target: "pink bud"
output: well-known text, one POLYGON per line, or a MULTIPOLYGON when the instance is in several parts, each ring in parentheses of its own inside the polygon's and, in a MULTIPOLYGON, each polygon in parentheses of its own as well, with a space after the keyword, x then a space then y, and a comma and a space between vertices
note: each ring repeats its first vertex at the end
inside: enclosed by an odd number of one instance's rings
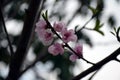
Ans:
POLYGON ((63 54, 64 52, 64 50, 62 44, 58 43, 55 43, 49 47, 48 50, 49 53, 55 56, 59 54, 63 54))
POLYGON ((43 34, 42 39, 43 37, 42 42, 44 45, 50 45, 53 41, 53 34, 51 30, 47 29, 48 30, 43 31, 43 34))
POLYGON ((41 30, 37 31, 38 36, 40 40, 43 44, 44 45, 46 46, 51 44, 53 40, 53 34, 51 30, 49 29, 45 29, 47 30, 41 30))

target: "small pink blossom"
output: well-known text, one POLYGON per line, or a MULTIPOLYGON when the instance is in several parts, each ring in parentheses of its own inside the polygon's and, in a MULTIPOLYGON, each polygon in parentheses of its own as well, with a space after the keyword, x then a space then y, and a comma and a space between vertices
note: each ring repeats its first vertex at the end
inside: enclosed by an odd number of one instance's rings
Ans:
POLYGON ((79 57, 74 54, 73 54, 68 58, 73 62, 74 62, 77 60, 75 59, 79 59, 77 58, 79 57))
POLYGON ((47 29, 44 33, 43 31, 43 40, 42 41, 44 45, 50 45, 53 41, 53 32, 52 31, 48 29, 48 31, 47 29))
POLYGON ((67 30, 66 28, 64 28, 61 33, 62 34, 62 38, 65 43, 68 43, 70 41, 77 41, 77 37, 74 32, 74 30, 70 29, 71 30, 67 30))
POLYGON ((47 24, 45 20, 40 20, 36 23, 36 27, 35 31, 37 32, 43 29, 46 29, 47 28, 47 24))
POLYGON ((82 58, 83 48, 82 44, 78 43, 79 44, 76 44, 73 50, 77 53, 77 56, 78 54, 80 58, 81 56, 82 58))
POLYGON ((43 44, 44 45, 50 45, 52 43, 53 39, 53 34, 51 30, 49 29, 47 29, 47 24, 45 20, 39 20, 36 24, 36 29, 35 30, 37 33, 40 40, 43 44))
POLYGON ((62 22, 55 23, 57 22, 55 22, 53 26, 53 27, 56 31, 61 32, 64 27, 65 29, 65 24, 62 22))
POLYGON ((83 46, 82 45, 78 43, 79 44, 76 44, 73 50, 77 53, 76 54, 74 53, 70 56, 70 60, 74 62, 75 60, 81 57, 82 57, 83 50, 83 46))
POLYGON ((48 50, 49 53, 55 56, 59 54, 61 54, 61 56, 64 52, 64 50, 62 44, 58 43, 55 43, 49 47, 48 50))
POLYGON ((47 30, 41 30, 37 32, 38 36, 40 40, 43 44, 44 45, 46 46, 51 44, 53 41, 53 34, 51 30, 49 29, 45 29, 47 30))

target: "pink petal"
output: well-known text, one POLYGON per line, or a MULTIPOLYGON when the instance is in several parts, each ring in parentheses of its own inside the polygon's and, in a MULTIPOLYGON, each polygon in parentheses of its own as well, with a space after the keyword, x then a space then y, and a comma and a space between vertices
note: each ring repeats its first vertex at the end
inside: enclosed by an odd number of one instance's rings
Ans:
POLYGON ((55 22, 53 27, 56 31, 61 32, 64 27, 65 29, 65 24, 62 22, 55 23, 57 22, 55 22))
POLYGON ((49 40, 44 40, 40 41, 42 42, 44 46, 46 46, 50 45, 53 41, 53 39, 49 40))
POLYGON ((55 43, 48 48, 48 52, 54 55, 63 54, 64 52, 64 48, 63 50, 62 44, 58 43, 55 43))
POLYGON ((81 57, 82 57, 83 50, 83 46, 79 43, 75 45, 74 51, 81 57))
POLYGON ((50 45, 53 41, 53 34, 51 30, 48 29, 44 32, 43 33, 42 39, 43 37, 42 41, 44 45, 50 45))
POLYGON ((36 23, 36 27, 35 31, 38 31, 42 29, 46 29, 47 25, 46 21, 42 20, 40 20, 36 23))
POLYGON ((55 47, 56 46, 52 45, 48 48, 48 52, 53 55, 55 56, 59 54, 55 49, 55 47))
POLYGON ((62 33, 62 38, 65 43, 69 42, 70 41, 77 41, 77 37, 74 32, 75 31, 71 29, 69 30, 68 30, 65 28, 63 29, 61 35, 62 33))
POLYGON ((46 46, 51 44, 53 41, 53 34, 51 30, 50 29, 46 29, 46 30, 43 29, 38 31, 37 32, 39 39, 43 44, 44 45, 46 46))
POLYGON ((75 60, 79 58, 74 54, 69 57, 69 59, 73 62, 77 61, 75 60))
POLYGON ((72 35, 70 38, 70 41, 75 41, 75 43, 78 39, 76 35, 72 35))

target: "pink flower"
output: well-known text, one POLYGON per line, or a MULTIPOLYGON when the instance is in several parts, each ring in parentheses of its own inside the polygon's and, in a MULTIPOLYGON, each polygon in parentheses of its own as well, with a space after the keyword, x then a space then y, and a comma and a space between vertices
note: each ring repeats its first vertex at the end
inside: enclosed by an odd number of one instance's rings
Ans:
POLYGON ((53 34, 51 30, 49 29, 45 30, 41 30, 37 32, 38 36, 40 40, 43 44, 44 45, 46 46, 51 44, 53 41, 53 34))
POLYGON ((36 24, 36 29, 35 30, 37 33, 40 40, 43 44, 44 45, 50 45, 52 43, 53 39, 53 34, 51 30, 49 29, 47 29, 47 24, 45 20, 39 20, 36 24))
POLYGON ((68 30, 65 28, 61 30, 63 31, 61 32, 63 41, 66 43, 70 41, 77 41, 77 37, 74 32, 75 31, 71 29, 69 30, 68 30))
POLYGON ((43 33, 43 38, 42 36, 43 40, 42 41, 44 45, 50 45, 53 41, 53 35, 52 31, 48 29, 49 30, 45 30, 43 33))
POLYGON ((74 62, 75 60, 82 57, 83 50, 83 46, 82 45, 78 43, 79 44, 76 44, 73 50, 77 53, 76 54, 74 53, 71 55, 69 59, 74 62))
POLYGON ((82 57, 83 48, 82 44, 79 43, 75 45, 74 50, 77 54, 78 55, 80 56, 78 57, 82 57))
POLYGON ((64 52, 64 50, 62 44, 58 43, 55 43, 49 47, 48 50, 49 53, 55 56, 59 54, 61 54, 61 56, 64 52))
POLYGON ((77 58, 79 57, 74 54, 73 54, 68 58, 73 62, 74 62, 77 60, 75 59, 79 59, 77 58))
POLYGON ((47 24, 46 21, 42 20, 39 20, 36 24, 36 29, 35 30, 36 32, 42 30, 42 29, 46 29, 47 28, 47 24))
POLYGON ((57 22, 55 22, 53 26, 53 27, 56 31, 61 32, 64 27, 65 29, 65 24, 62 22, 55 23, 57 22))

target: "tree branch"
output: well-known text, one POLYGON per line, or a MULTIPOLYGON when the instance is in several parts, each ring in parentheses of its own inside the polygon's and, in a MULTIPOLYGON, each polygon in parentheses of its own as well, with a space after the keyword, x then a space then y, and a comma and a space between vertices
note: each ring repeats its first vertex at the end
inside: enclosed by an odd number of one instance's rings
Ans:
POLYGON ((36 16, 37 18, 38 14, 37 15, 39 7, 42 0, 31 0, 30 3, 29 7, 26 11, 26 15, 23 28, 22 34, 21 34, 19 43, 16 51, 15 54, 12 59, 10 65, 10 70, 8 76, 6 80, 17 80, 19 77, 20 72, 22 64, 27 53, 26 53, 30 37, 31 37, 32 30, 34 25, 36 21, 36 16))
POLYGON ((119 27, 116 33, 116 37, 118 41, 119 42, 120 42, 119 31, 120 31, 120 27, 119 27))
POLYGON ((117 58, 115 58, 115 61, 120 62, 120 60, 117 58))
POLYGON ((76 32, 78 32, 84 29, 85 27, 86 29, 86 25, 95 17, 91 17, 81 28, 76 32))
POLYGON ((86 76, 92 72, 98 70, 99 69, 104 65, 110 61, 116 59, 116 58, 120 53, 120 48, 119 48, 110 55, 104 59, 97 63, 93 66, 84 71, 78 75, 73 78, 72 80, 79 80, 86 76))
POLYGON ((36 60, 34 62, 21 72, 19 76, 20 76, 26 72, 28 70, 33 67, 34 67, 34 66, 37 62, 42 60, 46 58, 48 56, 46 52, 47 50, 46 51, 47 47, 44 47, 44 49, 42 49, 41 53, 45 53, 41 55, 42 54, 38 54, 36 60))
POLYGON ((11 56, 14 54, 11 42, 9 38, 9 37, 6 27, 3 15, 2 13, 1 2, 0 3, 0 21, 3 25, 3 28, 6 35, 7 39, 9 45, 10 51, 11 56))
POLYGON ((93 74, 88 80, 92 80, 95 76, 96 74, 97 76, 97 73, 101 70, 102 66, 100 69, 96 70, 93 74))

